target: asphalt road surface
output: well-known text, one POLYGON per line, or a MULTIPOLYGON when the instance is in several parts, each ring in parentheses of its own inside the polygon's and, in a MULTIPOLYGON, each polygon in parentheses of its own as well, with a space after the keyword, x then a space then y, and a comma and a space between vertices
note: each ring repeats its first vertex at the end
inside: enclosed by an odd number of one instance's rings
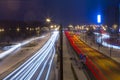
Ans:
POLYGON ((55 54, 55 50, 54 45, 58 37, 58 32, 53 32, 51 36, 51 37, 41 49, 37 51, 35 55, 34 55, 19 67, 14 71, 4 78, 3 80, 49 80, 49 76, 51 71, 51 68, 53 60, 55 54))
POLYGON ((120 64, 116 62, 110 58, 104 55, 93 49, 89 46, 87 45, 79 39, 79 36, 75 35, 70 35, 73 37, 74 41, 75 44, 79 47, 82 52, 82 53, 86 54, 89 58, 89 59, 93 60, 92 61, 96 66, 102 73, 106 78, 108 80, 120 80, 120 64))

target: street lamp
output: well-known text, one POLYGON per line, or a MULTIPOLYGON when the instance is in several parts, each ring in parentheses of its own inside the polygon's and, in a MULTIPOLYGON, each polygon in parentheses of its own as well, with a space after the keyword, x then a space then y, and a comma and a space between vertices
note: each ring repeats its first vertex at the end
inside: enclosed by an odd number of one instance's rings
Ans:
MULTIPOLYGON (((48 25, 49 26, 50 26, 51 22, 51 19, 50 18, 46 18, 46 21, 48 25)), ((50 33, 51 36, 51 28, 49 27, 50 33)))
POLYGON ((51 22, 51 19, 50 18, 46 18, 46 22, 49 23, 51 22))
POLYGON ((20 30, 19 26, 16 30, 18 33, 20 30))

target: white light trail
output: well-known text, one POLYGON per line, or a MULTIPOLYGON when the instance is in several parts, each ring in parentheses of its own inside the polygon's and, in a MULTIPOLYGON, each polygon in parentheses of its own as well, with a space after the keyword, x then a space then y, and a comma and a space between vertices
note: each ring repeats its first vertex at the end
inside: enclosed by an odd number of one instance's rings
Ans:
POLYGON ((49 80, 48 79, 50 72, 50 71, 52 64, 55 54, 55 49, 54 47, 54 52, 52 58, 50 62, 50 66, 47 73, 45 80, 49 80))
POLYGON ((31 41, 39 39, 44 37, 46 36, 41 36, 43 37, 38 37, 27 40, 21 43, 19 43, 15 45, 11 48, 6 51, 5 51, 1 53, 0 54, 0 59, 2 59, 17 49, 31 42, 31 41))
MULTIPOLYGON (((34 55, 19 67, 14 71, 2 80, 9 80, 7 79, 12 80, 24 80, 22 79, 26 80, 30 80, 33 76, 39 67, 40 66, 42 66, 42 70, 40 71, 42 75, 43 72, 43 68, 44 70, 45 68, 46 63, 49 63, 47 62, 51 60, 47 60, 50 59, 49 56, 52 57, 53 57, 53 54, 55 53, 51 53, 51 50, 55 50, 53 48, 56 40, 58 37, 58 32, 54 33, 53 34, 51 37, 41 49, 34 55), (43 65, 44 62, 44 67, 43 65)), ((47 74, 48 76, 48 73, 47 74)))
POLYGON ((101 44, 102 43, 103 46, 110 47, 110 48, 120 49, 120 46, 112 45, 112 44, 110 44, 103 40, 110 38, 110 36, 108 34, 93 33, 100 37, 97 38, 97 42, 101 44), (101 36, 100 36, 101 35, 101 36))
POLYGON ((46 60, 38 76, 36 80, 40 80, 40 78, 42 75, 46 66, 48 61, 49 61, 49 59, 51 56, 52 52, 50 52, 47 59, 46 60))

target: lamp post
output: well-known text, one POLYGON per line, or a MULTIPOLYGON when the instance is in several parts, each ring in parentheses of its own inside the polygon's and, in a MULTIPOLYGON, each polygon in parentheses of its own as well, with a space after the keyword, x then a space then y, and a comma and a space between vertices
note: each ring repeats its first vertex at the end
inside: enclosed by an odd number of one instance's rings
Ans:
POLYGON ((46 22, 49 23, 51 22, 51 19, 50 18, 46 18, 46 22))
POLYGON ((46 21, 49 26, 50 34, 51 37, 51 29, 49 24, 51 23, 51 19, 50 18, 46 18, 46 21))

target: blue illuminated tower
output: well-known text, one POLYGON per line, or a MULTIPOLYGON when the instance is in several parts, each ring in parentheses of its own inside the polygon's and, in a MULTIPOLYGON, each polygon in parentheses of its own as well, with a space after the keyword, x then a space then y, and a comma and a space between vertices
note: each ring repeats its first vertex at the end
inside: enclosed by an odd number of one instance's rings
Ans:
POLYGON ((101 15, 99 13, 97 16, 97 23, 100 24, 101 22, 101 15))

